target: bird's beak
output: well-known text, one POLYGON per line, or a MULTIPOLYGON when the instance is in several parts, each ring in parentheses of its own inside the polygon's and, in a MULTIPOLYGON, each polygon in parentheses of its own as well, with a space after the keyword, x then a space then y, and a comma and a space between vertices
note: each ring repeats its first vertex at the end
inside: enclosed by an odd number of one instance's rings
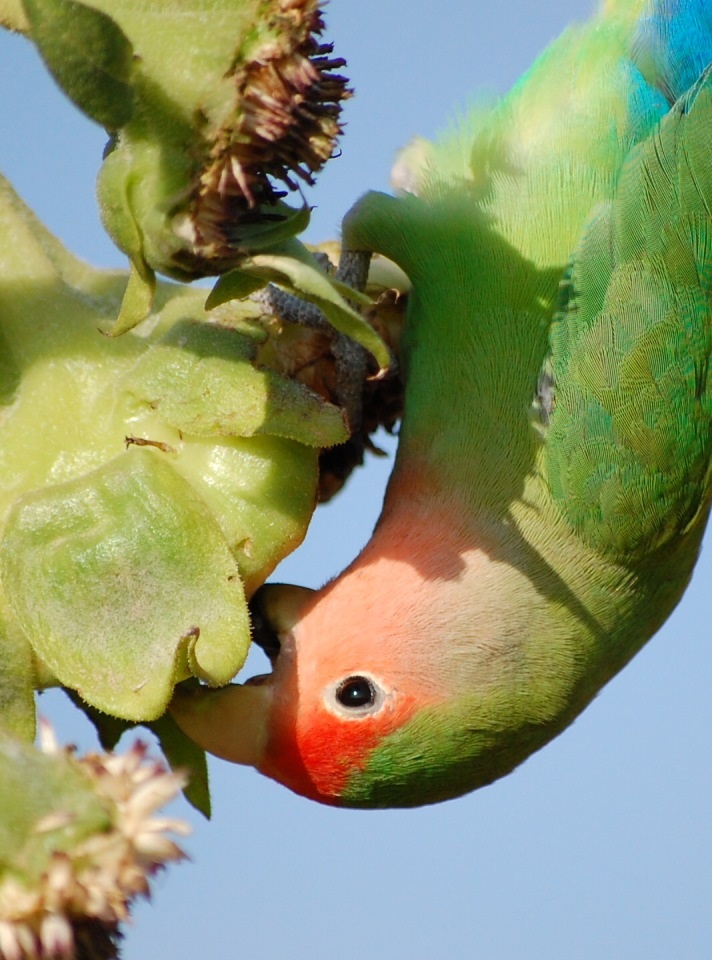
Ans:
POLYGON ((258 767, 265 750, 272 691, 269 683, 244 685, 233 684, 217 689, 199 688, 188 692, 177 688, 168 709, 183 732, 202 748, 216 756, 234 763, 258 767))
POLYGON ((252 640, 262 648, 270 660, 273 667, 282 648, 282 639, 300 619, 305 608, 316 592, 307 588, 285 584, 266 584, 256 591, 249 604, 252 622, 252 640))
POLYGON ((290 668, 285 661, 290 659, 293 650, 285 651, 282 640, 298 620, 305 606, 314 595, 314 591, 305 588, 281 584, 268 584, 259 589, 250 602, 254 640, 269 657, 274 673, 254 677, 241 684, 233 684, 217 689, 202 687, 189 690, 177 688, 168 709, 183 732, 202 748, 214 755, 231 762, 259 768, 267 745, 270 715, 276 687, 290 668))

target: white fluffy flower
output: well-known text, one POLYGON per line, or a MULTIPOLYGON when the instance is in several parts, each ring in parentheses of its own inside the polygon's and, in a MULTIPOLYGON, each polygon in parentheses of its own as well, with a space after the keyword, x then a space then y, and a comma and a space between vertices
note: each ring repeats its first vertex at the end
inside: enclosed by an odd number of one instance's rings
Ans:
POLYGON ((138 741, 124 754, 92 754, 77 758, 71 749, 60 749, 48 724, 41 731, 42 752, 66 757, 74 768, 88 778, 99 801, 106 807, 108 827, 79 839, 70 849, 52 850, 51 833, 70 829, 78 814, 60 807, 34 823, 34 835, 46 835, 48 850, 46 865, 34 883, 5 864, 0 869, 0 960, 58 960, 75 956, 75 933, 78 927, 92 924, 95 932, 103 928, 113 937, 120 923, 126 919, 131 901, 139 894, 149 894, 149 878, 167 862, 181 860, 185 855, 168 834, 186 835, 190 829, 182 820, 153 816, 159 808, 174 798, 184 784, 185 777, 148 758, 146 746, 138 741))

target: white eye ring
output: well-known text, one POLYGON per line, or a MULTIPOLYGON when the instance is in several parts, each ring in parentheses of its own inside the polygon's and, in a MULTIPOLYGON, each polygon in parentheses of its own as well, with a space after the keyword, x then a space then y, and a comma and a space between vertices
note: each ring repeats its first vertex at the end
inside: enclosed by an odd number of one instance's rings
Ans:
POLYGON ((374 714, 381 710, 386 700, 386 694, 381 685, 371 676, 365 673, 355 672, 328 687, 326 693, 326 703, 329 708, 340 715, 349 718, 357 719, 374 714))

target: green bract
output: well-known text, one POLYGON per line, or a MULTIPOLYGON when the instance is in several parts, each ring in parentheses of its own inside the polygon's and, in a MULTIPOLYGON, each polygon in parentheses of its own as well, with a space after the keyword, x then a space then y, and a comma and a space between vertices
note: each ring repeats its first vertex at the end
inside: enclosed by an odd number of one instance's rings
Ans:
POLYGON ((344 298, 344 288, 324 275, 305 247, 294 238, 308 226, 310 212, 304 203, 297 209, 283 203, 284 187, 294 191, 299 181, 308 183, 333 153, 340 131, 340 101, 349 95, 345 78, 333 72, 345 62, 330 57, 332 46, 319 41, 323 27, 318 0, 182 0, 176 4, 151 4, 141 0, 22 0, 22 14, 15 3, 0 0, 0 18, 29 34, 59 85, 83 112, 106 128, 111 137, 97 184, 104 227, 131 261, 130 281, 109 333, 118 336, 145 319, 151 307, 157 271, 182 281, 228 273, 231 279, 211 298, 210 306, 244 296, 272 280, 319 304, 336 328, 361 343, 385 370, 390 358, 382 342, 344 298))
POLYGON ((121 333, 147 316, 156 271, 184 281, 237 269, 252 252, 273 250, 305 229, 310 216, 305 204, 292 208, 280 199, 300 181, 308 183, 333 153, 339 133, 340 102, 348 95, 345 78, 333 72, 345 62, 330 57, 332 46, 319 41, 323 26, 317 0, 183 0, 176 4, 149 4, 142 0, 22 0, 22 13, 6 0, 0 4, 0 14, 31 37, 59 85, 83 112, 106 128, 111 138, 97 187, 104 226, 132 263, 131 285, 112 333, 121 333))
POLYGON ((135 720, 153 719, 164 711, 175 681, 193 674, 213 685, 226 683, 242 664, 250 632, 238 567, 212 514, 190 485, 154 450, 133 450, 118 456, 105 466, 64 484, 52 485, 20 498, 11 510, 4 532, 1 572, 4 589, 33 649, 58 679, 105 712, 135 720))
POLYGON ((134 721, 150 720, 163 714, 175 682, 192 675, 211 684, 225 684, 243 664, 250 638, 246 599, 303 536, 314 508, 318 449, 348 438, 342 411, 276 371, 255 366, 256 352, 269 339, 255 306, 228 303, 214 312, 222 322, 211 321, 203 308, 204 293, 160 283, 153 312, 146 322, 117 340, 106 336, 125 288, 126 274, 93 270, 71 257, 25 208, 6 184, 0 190, 0 218, 8 239, 0 252, 0 399, 0 611, 2 615, 0 693, 4 723, 26 737, 33 732, 32 688, 59 681, 100 711, 134 721))
POLYGON ((110 810, 95 793, 89 780, 77 767, 71 757, 65 754, 50 755, 42 753, 8 737, 0 739, 0 778, 3 788, 0 804, 0 882, 8 873, 20 880, 36 879, 45 871, 54 852, 67 853, 92 834, 106 832, 111 826, 110 810), (30 792, 27 788, 29 782, 34 786, 30 792), (55 822, 49 820, 54 814, 55 822))

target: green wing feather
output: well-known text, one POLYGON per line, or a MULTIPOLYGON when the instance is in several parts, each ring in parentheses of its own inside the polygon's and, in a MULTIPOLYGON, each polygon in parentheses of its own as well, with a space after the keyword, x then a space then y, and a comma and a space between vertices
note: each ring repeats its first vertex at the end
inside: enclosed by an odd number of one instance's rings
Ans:
POLYGON ((712 456, 712 384, 709 364, 712 341, 712 75, 709 70, 673 108, 650 139, 636 149, 623 169, 615 199, 600 209, 576 251, 563 290, 563 305, 552 332, 554 401, 547 444, 548 475, 552 494, 576 532, 594 547, 633 559, 657 549, 707 515, 710 496, 710 460, 712 456))
POLYGON ((403 348, 403 365, 409 383, 400 447, 404 455, 417 445, 413 454, 446 466, 445 476, 502 513, 521 494, 522 478, 533 472, 539 447, 528 417, 538 373, 548 349, 548 331, 556 307, 559 280, 594 208, 614 197, 620 172, 630 151, 650 133, 670 107, 660 93, 648 85, 631 60, 631 26, 627 19, 599 15, 590 25, 571 28, 543 54, 510 93, 495 105, 477 107, 448 135, 419 156, 418 196, 395 199, 371 194, 364 198, 344 221, 344 242, 356 248, 377 250, 399 263, 413 281, 403 348), (482 484, 485 476, 498 477, 498 484, 482 484), (466 403, 453 402, 453 397, 468 398, 466 403))

